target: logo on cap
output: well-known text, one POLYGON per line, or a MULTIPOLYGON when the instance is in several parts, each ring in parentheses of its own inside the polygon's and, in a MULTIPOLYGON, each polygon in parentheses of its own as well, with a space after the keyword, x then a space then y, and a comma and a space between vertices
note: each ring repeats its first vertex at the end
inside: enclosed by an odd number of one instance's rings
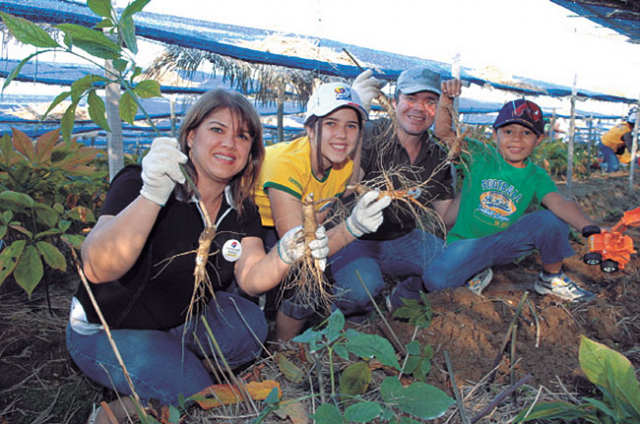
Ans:
POLYGON ((525 112, 533 122, 539 122, 542 118, 540 109, 534 104, 528 101, 525 101, 519 106, 514 109, 514 116, 522 117, 525 112))
POLYGON ((335 95, 336 93, 335 99, 338 100, 346 100, 350 101, 351 99, 351 93, 349 89, 345 87, 340 86, 335 88, 335 95))

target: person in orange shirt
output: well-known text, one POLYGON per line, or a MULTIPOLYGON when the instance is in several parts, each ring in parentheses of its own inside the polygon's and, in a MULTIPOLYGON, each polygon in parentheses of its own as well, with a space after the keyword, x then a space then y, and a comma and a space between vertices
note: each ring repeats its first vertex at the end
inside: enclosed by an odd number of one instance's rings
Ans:
POLYGON ((631 151, 633 136, 632 132, 636 121, 637 110, 635 107, 630 110, 625 122, 621 122, 608 131, 602 136, 601 141, 598 145, 598 150, 602 158, 601 168, 603 172, 609 173, 616 172, 620 169, 620 163, 629 163, 631 160, 631 151))

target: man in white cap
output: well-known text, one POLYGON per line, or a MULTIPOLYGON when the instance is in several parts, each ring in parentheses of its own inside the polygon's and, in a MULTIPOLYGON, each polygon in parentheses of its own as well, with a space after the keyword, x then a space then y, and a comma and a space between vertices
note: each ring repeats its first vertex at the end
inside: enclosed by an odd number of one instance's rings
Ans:
MULTIPOLYGON (((432 183, 413 193, 414 198, 423 205, 430 207, 444 220, 453 196, 451 167, 446 164, 446 152, 434 141, 429 129, 434 122, 437 105, 440 94, 441 79, 439 74, 425 67, 414 67, 402 72, 398 78, 395 95, 392 103, 395 111, 395 129, 390 118, 382 118, 368 123, 365 127, 361 166, 363 173, 363 182, 373 179, 392 169, 407 165, 404 177, 413 181, 418 185, 430 179, 432 183)), ((419 228, 415 216, 395 200, 384 212, 384 221, 377 231, 363 236, 335 254, 332 264, 336 298, 334 305, 353 321, 363 321, 373 308, 369 297, 359 280, 363 282, 373 297, 381 293, 384 287, 384 275, 394 276, 401 281, 388 299, 388 306, 394 308, 402 305, 401 298, 415 298, 422 287, 422 273, 429 261, 442 249, 443 240, 419 228)), ((358 91, 365 107, 370 106, 372 98, 378 93, 378 82, 369 70, 359 76, 352 87, 358 91)), ((395 180, 396 189, 404 188, 395 180)))

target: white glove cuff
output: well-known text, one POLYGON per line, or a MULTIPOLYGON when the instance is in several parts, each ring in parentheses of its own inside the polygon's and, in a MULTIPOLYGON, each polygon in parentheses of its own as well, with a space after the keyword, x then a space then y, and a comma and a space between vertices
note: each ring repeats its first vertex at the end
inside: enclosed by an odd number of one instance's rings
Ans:
POLYGON ((349 223, 352 221, 352 216, 349 216, 345 222, 347 230, 356 238, 362 237, 361 236, 365 233, 353 227, 353 224, 349 223))

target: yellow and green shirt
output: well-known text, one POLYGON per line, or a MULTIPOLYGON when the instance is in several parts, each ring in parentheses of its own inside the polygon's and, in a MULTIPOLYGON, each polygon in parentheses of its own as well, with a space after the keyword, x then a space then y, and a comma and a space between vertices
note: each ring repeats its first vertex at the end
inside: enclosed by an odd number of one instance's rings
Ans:
POLYGON ((339 197, 345 192, 347 184, 353 172, 353 162, 348 160, 327 170, 324 176, 318 177, 314 175, 311 164, 311 149, 308 135, 289 142, 283 142, 266 147, 266 156, 255 192, 255 201, 258 206, 263 226, 274 227, 274 222, 268 193, 269 189, 280 190, 293 196, 302 201, 309 193, 313 193, 315 201, 335 197, 339 197))

